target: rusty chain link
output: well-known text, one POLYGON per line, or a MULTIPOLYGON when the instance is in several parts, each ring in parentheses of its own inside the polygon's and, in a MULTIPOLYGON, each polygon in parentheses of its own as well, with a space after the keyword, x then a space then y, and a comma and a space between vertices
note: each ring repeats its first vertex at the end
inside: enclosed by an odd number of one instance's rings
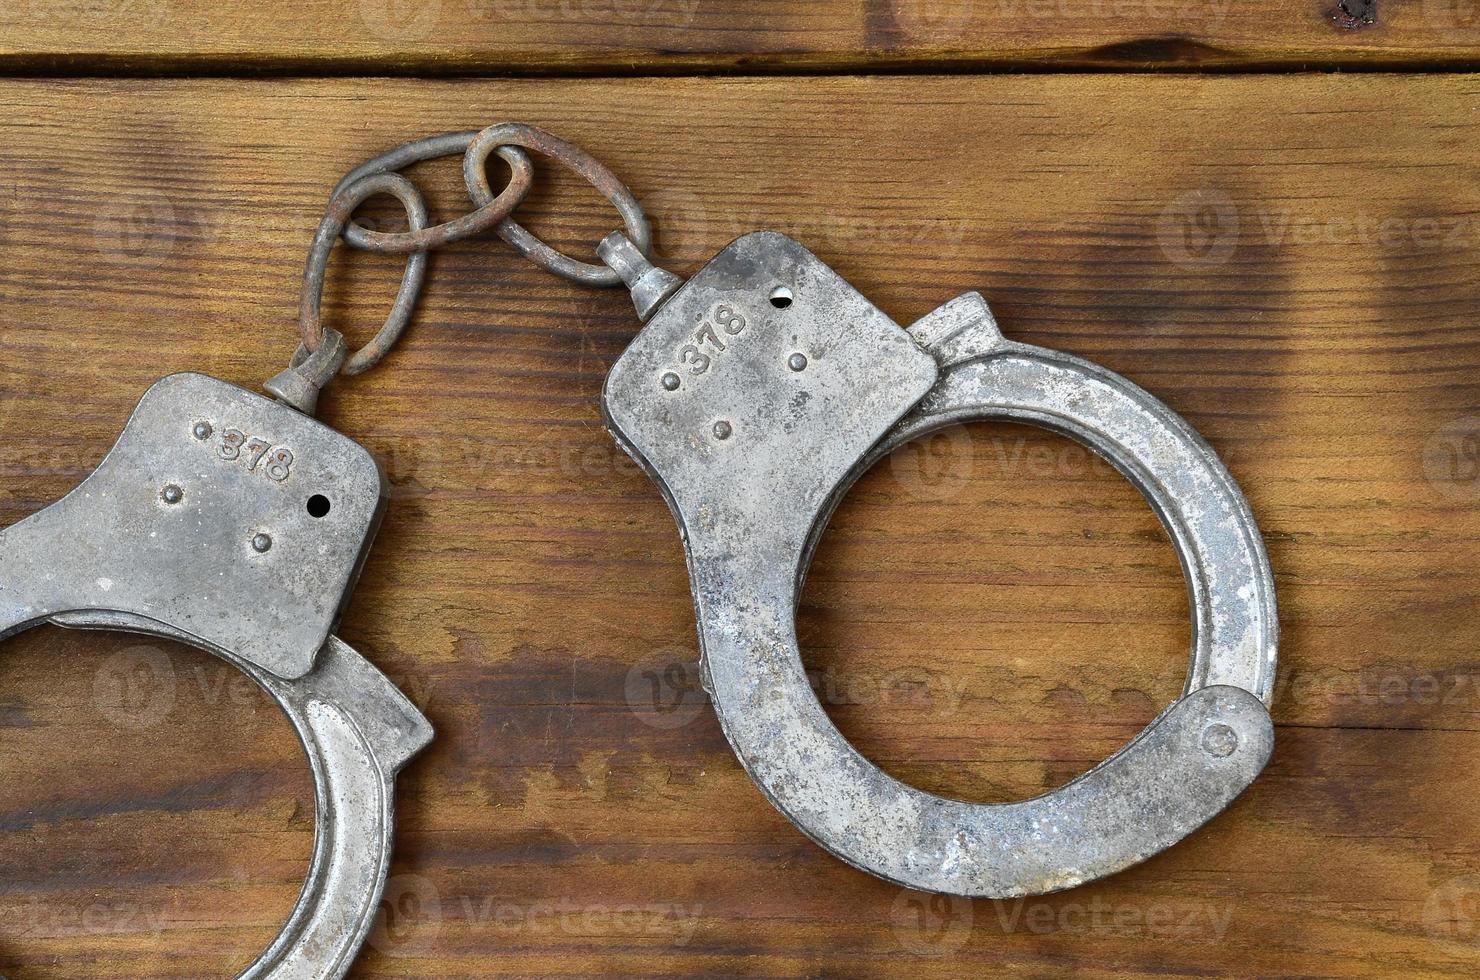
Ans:
POLYGON ((499 124, 480 131, 457 131, 406 143, 356 166, 337 184, 313 241, 306 265, 298 319, 302 341, 288 368, 265 385, 273 395, 312 415, 319 390, 338 374, 357 375, 375 367, 393 348, 410 321, 424 284, 430 251, 494 230, 520 254, 547 270, 575 282, 593 286, 614 286, 623 281, 616 271, 604 265, 575 260, 547 244, 510 218, 531 190, 535 169, 526 149, 558 161, 587 180, 615 206, 631 241, 646 255, 651 247, 651 230, 638 200, 610 170, 583 150, 547 132, 525 124, 499 124), (356 249, 408 256, 401 286, 389 316, 374 338, 356 352, 344 354, 342 336, 322 324, 322 294, 332 248, 341 239, 356 249), (400 171, 418 163, 460 154, 463 158, 463 177, 475 209, 455 219, 431 226, 423 193, 400 171), (369 198, 379 195, 395 196, 406 210, 408 231, 376 232, 353 221, 354 212, 369 198), (496 153, 510 168, 509 183, 496 196, 488 179, 487 162, 496 153), (319 353, 327 339, 335 344, 334 354, 319 353))

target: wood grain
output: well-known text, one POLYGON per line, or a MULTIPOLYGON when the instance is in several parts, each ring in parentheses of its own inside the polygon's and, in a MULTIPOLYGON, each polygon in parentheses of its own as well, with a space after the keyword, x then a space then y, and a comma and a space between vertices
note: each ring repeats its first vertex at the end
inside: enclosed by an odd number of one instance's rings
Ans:
POLYGON ((261 72, 443 75, 498 72, 545 74, 746 71, 842 71, 1053 68, 1156 69, 1475 66, 1480 20, 1469 0, 1089 0, 827 0, 803 4, 780 0, 731 3, 714 0, 282 0, 206 5, 178 0, 8 0, 0 9, 0 71, 261 72))
MULTIPOLYGON (((1472 975, 1480 963, 1480 478, 1480 337, 1474 324, 1480 285, 1479 77, 1461 76, 1060 77, 537 81, 6 81, 0 87, 0 525, 20 519, 72 487, 103 456, 144 387, 167 371, 201 370, 251 387, 277 371, 289 353, 301 258, 329 187, 355 161, 401 139, 508 117, 541 124, 595 151, 646 200, 670 266, 689 271, 733 236, 760 226, 793 233, 903 323, 968 288, 982 289, 1011 337, 1080 353, 1128 375, 1181 411, 1221 453, 1249 495, 1276 568, 1284 633, 1274 761, 1244 798, 1186 843, 1111 881, 1024 903, 927 902, 827 858, 767 805, 734 762, 711 714, 681 686, 697 653, 681 547, 661 499, 603 432, 596 403, 603 373, 636 329, 623 295, 576 290, 482 241, 437 256, 424 312, 384 369, 332 389, 323 416, 376 451, 395 489, 390 514, 342 632, 423 704, 441 739, 403 778, 389 910, 355 975, 439 978, 593 973, 954 976, 987 971, 1051 974, 1472 975)), ((1120 477, 1065 440, 1012 426, 973 425, 906 449, 856 486, 824 540, 800 616, 805 655, 827 708, 849 739, 891 771, 933 791, 986 802, 1032 796, 1083 772, 1135 733, 1180 689, 1189 626, 1177 560, 1149 509, 1120 477)), ((292 906, 312 843, 312 793, 301 751, 268 702, 204 654, 136 639, 40 629, 6 643, 0 681, 0 974, 16 978, 225 975, 254 957, 292 906)), ((594 193, 544 168, 530 222, 562 246, 587 248, 614 220, 594 193)), ((364 338, 393 293, 394 259, 335 260, 328 318, 364 338)), ((450 168, 428 170, 443 215, 458 206, 450 168)))

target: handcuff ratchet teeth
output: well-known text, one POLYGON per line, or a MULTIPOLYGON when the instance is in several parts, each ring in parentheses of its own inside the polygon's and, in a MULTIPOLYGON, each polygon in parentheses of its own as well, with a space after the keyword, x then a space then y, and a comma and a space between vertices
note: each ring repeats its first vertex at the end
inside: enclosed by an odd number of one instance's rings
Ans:
POLYGON ((1069 888, 1125 869, 1171 846, 1226 808, 1264 768, 1274 744, 1268 705, 1275 677, 1278 631, 1272 575, 1260 534, 1240 490, 1212 449, 1172 410, 1125 378, 1077 357, 1005 339, 981 296, 969 292, 903 329, 801 245, 780 233, 758 232, 736 240, 686 283, 657 269, 617 232, 598 251, 629 285, 646 325, 610 371, 602 398, 609 430, 657 483, 676 517, 687 554, 702 650, 701 674, 725 733, 743 766, 775 806, 817 843, 850 864, 910 888, 970 896, 1015 897, 1069 888), (866 469, 906 442, 953 423, 990 417, 1030 423, 1069 435, 1106 457, 1142 491, 1163 521, 1181 558, 1194 609, 1191 666, 1184 694, 1119 752, 1086 774, 1038 798, 1006 804, 974 804, 933 796, 892 778, 852 748, 826 715, 804 672, 793 617, 818 537, 845 492, 866 469))
POLYGON ((396 774, 433 739, 430 724, 386 677, 333 633, 381 520, 385 483, 376 461, 358 443, 289 407, 200 374, 165 377, 146 392, 116 444, 94 473, 63 499, 0 532, 0 639, 40 624, 140 633, 180 641, 216 654, 246 672, 277 701, 294 725, 311 763, 317 809, 316 841, 305 890, 279 937, 241 977, 279 980, 342 977, 373 923, 390 863, 396 774))

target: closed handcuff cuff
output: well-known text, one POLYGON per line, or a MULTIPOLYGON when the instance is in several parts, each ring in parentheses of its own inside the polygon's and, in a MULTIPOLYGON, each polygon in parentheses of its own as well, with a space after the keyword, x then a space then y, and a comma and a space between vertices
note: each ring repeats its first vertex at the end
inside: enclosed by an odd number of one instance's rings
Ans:
POLYGON ((1274 746, 1270 715, 1278 637, 1273 578, 1258 528, 1238 486, 1211 448, 1171 409, 1122 376, 1074 356, 1005 339, 982 296, 968 292, 902 328, 791 237, 765 230, 740 237, 686 281, 650 262, 650 230, 639 203, 608 169, 574 146, 531 126, 509 124, 409 143, 355 168, 337 187, 310 254, 299 318, 304 340, 288 369, 265 385, 276 402, 202 375, 176 375, 154 385, 97 471, 65 499, 0 533, 0 638, 35 624, 132 631, 181 640, 219 655, 247 672, 277 699, 296 727, 313 764, 318 812, 315 853, 303 895, 281 936, 242 977, 340 977, 372 924, 390 860, 395 774, 433 738, 429 724, 380 672, 332 634, 384 509, 383 475, 363 447, 312 419, 320 390, 339 374, 360 374, 383 359, 411 318, 432 249, 491 230, 543 267, 587 286, 627 285, 643 327, 607 376, 601 406, 611 434, 654 480, 675 515, 686 550, 701 647, 701 677, 735 755, 772 803, 814 841, 851 865, 910 888, 968 896, 1013 897, 1065 889, 1120 871, 1169 847, 1224 810, 1261 772, 1274 746), (802 582, 828 518, 857 477, 898 447, 942 427, 980 418, 1031 423, 1075 438, 1110 461, 1145 495, 1169 533, 1182 563, 1193 609, 1191 662, 1184 694, 1116 754, 1068 784, 1028 801, 982 805, 937 797, 895 780, 857 752, 831 723, 804 673, 794 623, 802 582), (598 245, 599 266, 558 253, 509 218, 531 186, 533 166, 521 147, 554 158, 589 179, 617 208, 626 227, 598 245), (329 252, 341 237, 355 247, 408 255, 400 292, 384 328, 363 350, 347 357, 342 335, 321 325, 320 299, 329 252), (421 192, 398 171, 414 163, 460 152, 475 212, 430 228, 421 192), (407 209, 409 231, 376 233, 350 220, 358 205, 375 194, 394 194, 407 209), (495 151, 510 168, 511 182, 495 197, 486 166, 495 151))

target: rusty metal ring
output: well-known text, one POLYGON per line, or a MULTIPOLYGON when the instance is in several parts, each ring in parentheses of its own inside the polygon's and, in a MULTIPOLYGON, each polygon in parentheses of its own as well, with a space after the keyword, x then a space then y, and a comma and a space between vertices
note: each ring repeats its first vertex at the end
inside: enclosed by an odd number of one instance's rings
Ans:
MULTIPOLYGON (((478 235, 492 228, 508 217, 525 198, 533 184, 534 168, 529 156, 514 145, 496 147, 499 156, 510 166, 510 182, 496 198, 490 193, 475 211, 450 221, 423 229, 397 233, 375 232, 351 221, 342 232, 344 239, 354 248, 396 254, 401 254, 437 248, 478 235)), ((478 135, 479 131, 458 131, 407 143, 363 163, 348 173, 336 187, 331 197, 335 197, 352 184, 369 176, 399 171, 414 164, 442 157, 465 154, 478 135)), ((484 151, 479 162, 480 168, 485 167, 489 153, 484 151)))
MULTIPOLYGON (((378 194, 392 194, 404 204, 412 233, 426 229, 428 213, 424 198, 411 181, 398 173, 373 173, 349 184, 336 192, 316 233, 306 265, 299 314, 299 324, 304 346, 310 352, 316 351, 324 339, 321 311, 323 288, 330 254, 354 211, 367 199, 378 194)), ((425 278, 428 253, 424 249, 408 255, 401 286, 392 309, 380 331, 362 348, 347 358, 341 370, 344 375, 356 375, 375 367, 394 345, 410 321, 425 278)))
MULTIPOLYGON (((583 177, 610 201, 621 216, 629 239, 646 256, 651 250, 651 231, 641 206, 632 193, 609 169, 583 150, 543 130, 524 124, 503 124, 490 127, 477 135, 468 148, 464 163, 464 177, 473 202, 483 207, 494 199, 484 164, 490 149, 514 145, 551 157, 583 177)), ((619 275, 605 265, 578 261, 553 248, 510 218, 498 224, 498 234, 522 255, 544 268, 571 281, 590 286, 615 286, 622 282, 619 275)))

